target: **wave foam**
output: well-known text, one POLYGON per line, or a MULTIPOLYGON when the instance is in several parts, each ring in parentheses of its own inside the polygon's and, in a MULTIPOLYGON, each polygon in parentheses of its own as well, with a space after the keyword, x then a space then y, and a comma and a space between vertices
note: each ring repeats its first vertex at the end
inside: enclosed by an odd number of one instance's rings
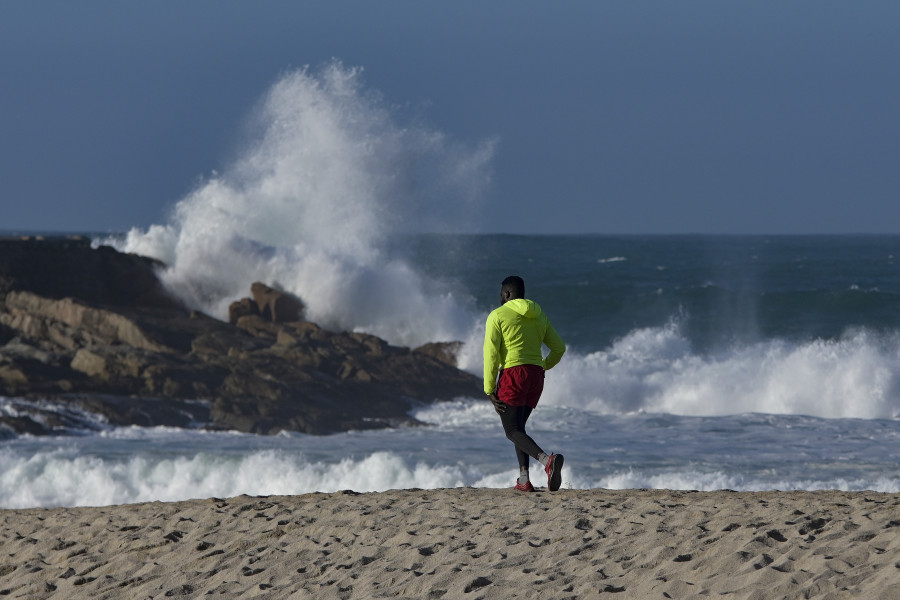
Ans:
MULTIPOLYGON (((515 477, 514 468, 481 470, 457 465, 429 465, 421 461, 413 463, 393 452, 375 452, 360 458, 344 458, 336 463, 309 461, 304 456, 273 450, 258 451, 231 457, 202 453, 174 457, 136 456, 120 459, 75 454, 66 450, 40 451, 27 456, 4 448, 0 453, 0 507, 11 508, 70 506, 99 506, 150 501, 178 501, 195 498, 228 497, 239 495, 289 495, 319 492, 329 493, 347 489, 362 492, 378 492, 393 489, 438 489, 464 486, 506 488, 515 477)), ((827 477, 820 479, 780 478, 774 473, 762 478, 747 474, 689 468, 656 470, 644 468, 629 468, 598 476, 589 465, 579 465, 576 460, 564 473, 563 487, 570 489, 631 489, 642 488, 710 491, 724 489, 747 491, 806 489, 874 490, 891 493, 900 492, 900 480, 888 475, 871 477, 827 477)), ((536 475, 535 485, 542 483, 536 475)))
POLYGON ((5 448, 0 453, 0 506, 8 508, 67 506, 92 506, 154 501, 177 501, 191 498, 226 497, 243 494, 258 495, 289 495, 350 489, 363 492, 410 488, 444 488, 479 484, 480 474, 466 472, 458 466, 430 466, 421 462, 410 464, 395 453, 376 452, 360 459, 345 458, 335 464, 308 461, 304 456, 269 450, 228 457, 205 453, 167 458, 162 456, 133 456, 120 460, 74 454, 66 450, 42 451, 27 457, 5 448))
POLYGON ((675 322, 665 327, 638 329, 614 343, 608 350, 582 355, 569 353, 558 366, 548 373, 543 402, 583 408, 597 413, 620 414, 640 412, 703 416, 750 413, 801 414, 832 418, 894 418, 900 415, 900 344, 895 337, 882 338, 864 330, 854 331, 837 340, 817 340, 801 343, 772 340, 739 346, 706 356, 695 354, 675 322))

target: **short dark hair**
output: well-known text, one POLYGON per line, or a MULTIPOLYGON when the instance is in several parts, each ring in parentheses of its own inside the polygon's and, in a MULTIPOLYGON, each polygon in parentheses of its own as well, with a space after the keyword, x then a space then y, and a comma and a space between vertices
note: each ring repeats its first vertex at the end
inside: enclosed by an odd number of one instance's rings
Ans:
POLYGON ((516 297, 524 298, 525 294, 525 284, 523 279, 518 276, 507 276, 502 282, 501 289, 509 289, 516 297))

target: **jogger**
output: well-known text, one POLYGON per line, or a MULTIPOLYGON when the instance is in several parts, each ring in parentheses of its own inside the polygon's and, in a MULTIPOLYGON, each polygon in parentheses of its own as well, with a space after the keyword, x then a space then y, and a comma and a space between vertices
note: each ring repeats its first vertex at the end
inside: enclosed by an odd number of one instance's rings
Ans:
POLYGON ((484 344, 484 388, 500 417, 507 438, 514 444, 520 472, 515 489, 523 491, 534 491, 528 474, 529 457, 537 460, 544 466, 550 491, 557 491, 561 484, 561 471, 564 459, 561 454, 546 454, 525 431, 525 426, 543 391, 544 372, 557 364, 565 352, 565 345, 538 304, 524 298, 524 282, 519 276, 506 277, 501 286, 501 306, 490 313, 487 319, 484 344), (542 355, 543 344, 551 351, 545 359, 542 355))

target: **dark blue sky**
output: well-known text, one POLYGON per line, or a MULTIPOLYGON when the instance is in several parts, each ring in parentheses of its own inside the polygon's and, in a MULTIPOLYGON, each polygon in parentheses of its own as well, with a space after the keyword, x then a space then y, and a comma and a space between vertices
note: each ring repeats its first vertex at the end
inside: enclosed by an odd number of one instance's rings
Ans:
POLYGON ((481 2, 365 1, 27 2, 3 2, 0 16, 0 230, 71 230, 118 231, 167 221, 167 211, 212 170, 225 168, 241 149, 247 116, 268 87, 287 71, 336 59, 365 68, 365 84, 396 106, 397 118, 421 121, 467 145, 496 137, 492 187, 484 200, 483 231, 545 233, 900 233, 900 4, 895 1, 687 1, 481 2))

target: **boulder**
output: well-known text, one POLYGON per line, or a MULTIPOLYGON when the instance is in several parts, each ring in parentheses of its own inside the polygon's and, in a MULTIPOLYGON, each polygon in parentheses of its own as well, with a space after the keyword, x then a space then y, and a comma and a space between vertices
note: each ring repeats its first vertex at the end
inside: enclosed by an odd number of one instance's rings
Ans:
POLYGON ((248 316, 256 316, 260 314, 258 305, 250 298, 244 298, 230 304, 229 307, 228 320, 230 324, 236 324, 241 317, 248 316))
POLYGON ((441 362, 451 366, 456 367, 458 363, 458 355, 463 345, 462 342, 456 341, 452 342, 442 342, 428 343, 414 349, 413 352, 424 354, 433 357, 441 362))
POLYGON ((301 320, 306 307, 299 298, 288 293, 274 289, 260 282, 256 282, 251 285, 252 297, 258 308, 259 313, 262 317, 275 323, 283 323, 301 320))
POLYGON ((20 388, 24 388, 28 383, 28 377, 21 368, 14 364, 7 363, 5 364, 0 364, 0 382, 2 382, 5 389, 14 391, 20 388))
POLYGON ((84 348, 77 351, 70 365, 75 370, 81 372, 90 377, 107 378, 109 373, 108 362, 105 357, 101 355, 84 348))

